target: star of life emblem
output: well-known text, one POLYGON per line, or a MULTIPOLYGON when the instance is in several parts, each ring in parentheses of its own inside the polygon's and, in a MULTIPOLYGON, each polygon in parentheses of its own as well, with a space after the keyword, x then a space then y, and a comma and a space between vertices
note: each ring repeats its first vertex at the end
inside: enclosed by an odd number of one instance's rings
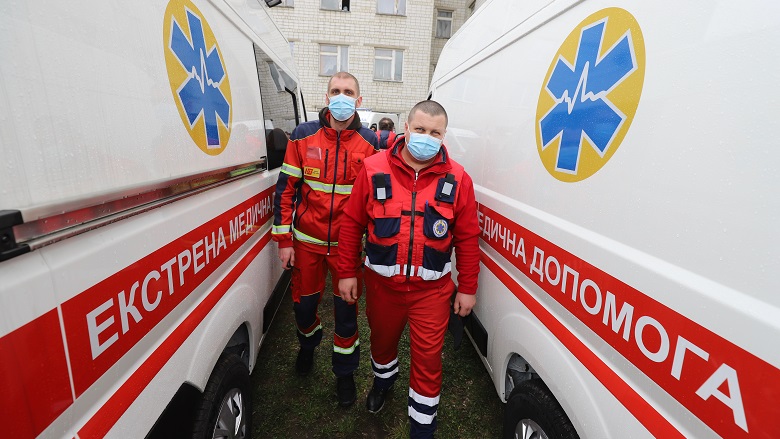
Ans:
POLYGON ((448 222, 443 219, 439 219, 434 222, 433 227, 433 233, 437 238, 441 238, 442 237, 447 233, 448 229, 448 222))

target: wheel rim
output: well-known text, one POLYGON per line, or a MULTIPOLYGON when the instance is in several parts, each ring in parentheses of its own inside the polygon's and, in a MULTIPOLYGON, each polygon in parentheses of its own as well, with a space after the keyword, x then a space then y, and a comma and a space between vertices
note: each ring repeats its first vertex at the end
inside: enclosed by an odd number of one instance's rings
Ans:
POLYGON ((239 388, 234 388, 227 392, 221 403, 214 430, 213 439, 243 439, 247 438, 245 412, 244 414, 243 396, 239 388))
POLYGON ((537 423, 532 420, 528 419, 521 419, 518 423, 515 429, 514 439, 548 439, 548 437, 544 431, 537 423))

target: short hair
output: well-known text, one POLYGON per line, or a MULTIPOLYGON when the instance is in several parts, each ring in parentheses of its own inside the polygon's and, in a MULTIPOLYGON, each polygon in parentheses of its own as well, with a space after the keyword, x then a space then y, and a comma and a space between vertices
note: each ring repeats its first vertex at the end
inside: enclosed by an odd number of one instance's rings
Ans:
POLYGON ((384 117, 379 120, 378 127, 378 129, 381 130, 390 131, 394 129, 394 124, 393 120, 387 117, 384 117))
POLYGON ((345 71, 341 71, 336 73, 337 74, 332 75, 328 82, 327 91, 328 94, 330 89, 331 83, 333 78, 351 79, 354 80, 356 87, 356 92, 357 96, 360 96, 360 87, 357 78, 353 75, 345 71))
POLYGON ((413 106, 408 115, 407 120, 409 123, 417 111, 421 111, 431 116, 436 116, 443 115, 445 119, 445 128, 448 123, 448 117, 446 111, 442 105, 435 101, 431 100, 425 100, 420 102, 413 106))

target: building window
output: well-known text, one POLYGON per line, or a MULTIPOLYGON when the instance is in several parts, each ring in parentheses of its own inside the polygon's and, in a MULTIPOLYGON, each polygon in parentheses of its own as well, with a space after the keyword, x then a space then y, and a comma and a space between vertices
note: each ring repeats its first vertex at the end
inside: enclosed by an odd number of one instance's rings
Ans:
POLYGON ((377 0, 377 13, 381 14, 400 15, 406 15, 406 0, 377 0))
POLYGON ((350 0, 320 0, 321 5, 320 8, 326 10, 339 10, 347 12, 350 10, 350 0))
POLYGON ((452 11, 437 11, 436 38, 450 38, 452 34, 452 11))
POLYGON ((281 0, 281 2, 279 5, 279 6, 284 7, 294 7, 294 0, 281 0))
POLYGON ((331 76, 336 73, 342 71, 348 71, 348 46, 326 45, 320 45, 320 75, 331 76))
POLYGON ((403 61, 403 50, 384 49, 376 48, 375 51, 375 56, 374 79, 378 80, 397 81, 402 81, 403 61))

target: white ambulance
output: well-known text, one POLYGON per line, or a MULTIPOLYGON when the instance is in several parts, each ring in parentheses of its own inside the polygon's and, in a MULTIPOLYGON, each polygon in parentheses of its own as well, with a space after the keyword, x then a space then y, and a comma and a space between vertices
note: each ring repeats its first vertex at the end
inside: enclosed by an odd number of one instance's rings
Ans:
POLYGON ((478 302, 468 328, 505 406, 505 438, 780 438, 780 195, 780 144, 775 136, 780 126, 780 3, 767 1, 638 2, 634 1, 488 0, 446 44, 433 77, 430 95, 450 113, 446 141, 452 156, 474 177, 482 235, 478 302))
POLYGON ((270 234, 274 187, 286 142, 284 131, 298 124, 304 111, 289 45, 269 17, 264 3, 227 0, 108 1, 92 0, 75 2, 0 2, 0 315, 0 436, 10 438, 251 437, 251 373, 258 350, 289 281, 283 274, 270 234), (263 130, 268 121, 280 130, 263 130))

